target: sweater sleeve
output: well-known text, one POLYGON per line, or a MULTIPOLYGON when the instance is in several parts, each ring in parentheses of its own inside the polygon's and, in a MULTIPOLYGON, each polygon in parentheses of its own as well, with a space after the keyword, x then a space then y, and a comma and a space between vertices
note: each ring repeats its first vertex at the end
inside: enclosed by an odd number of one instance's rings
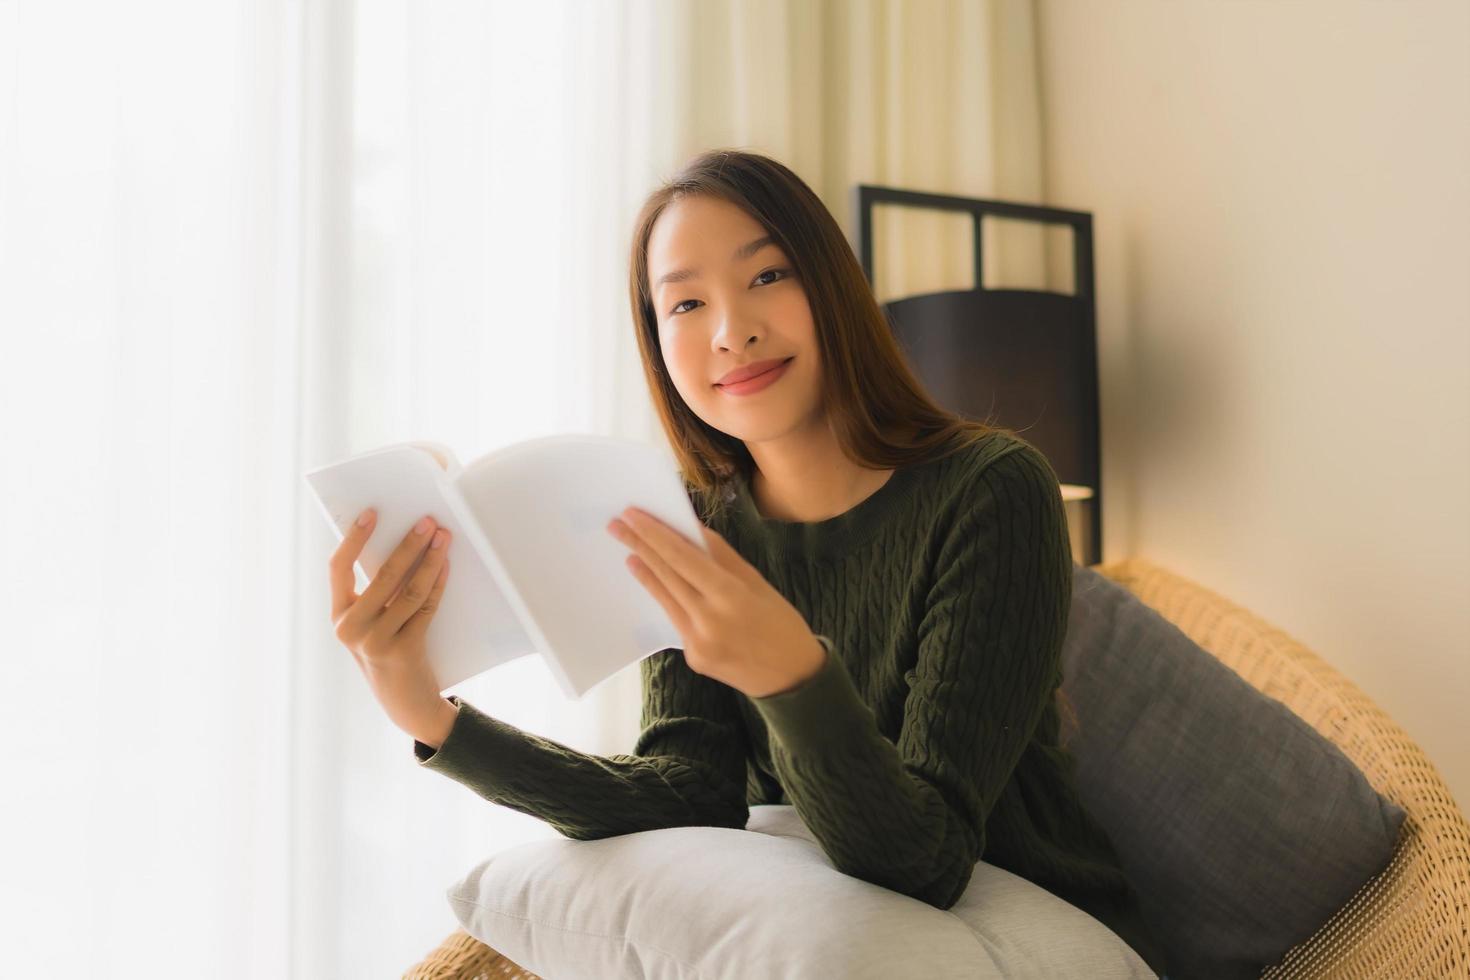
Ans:
POLYGON ((941 540, 919 632, 916 664, 908 673, 901 732, 896 744, 883 736, 839 656, 830 646, 824 668, 796 689, 751 700, 771 731, 772 761, 794 806, 838 870, 946 909, 958 901, 985 849, 985 821, 1017 765, 1061 677, 1060 652, 1071 599, 1072 561, 1059 485, 1045 457, 1029 445, 992 461, 969 486, 966 502, 941 540))
POLYGON ((595 756, 533 734, 484 713, 455 695, 448 698, 459 709, 448 735, 438 750, 414 739, 414 753, 420 765, 458 781, 488 801, 535 816, 570 839, 586 840, 676 826, 719 826, 743 829, 750 813, 745 799, 747 736, 734 689, 689 669, 679 648, 667 648, 639 661, 643 693, 641 732, 632 755, 595 756))

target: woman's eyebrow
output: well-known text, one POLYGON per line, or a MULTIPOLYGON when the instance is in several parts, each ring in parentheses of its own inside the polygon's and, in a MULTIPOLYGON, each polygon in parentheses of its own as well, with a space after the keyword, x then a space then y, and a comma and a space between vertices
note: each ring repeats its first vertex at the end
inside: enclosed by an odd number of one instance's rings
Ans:
MULTIPOLYGON (((778 244, 773 236, 766 236, 750 242, 736 250, 731 262, 738 262, 749 258, 762 249, 770 245, 778 244)), ((655 291, 667 283, 676 283, 699 278, 701 274, 699 269, 687 268, 673 271, 658 278, 654 285, 655 291)))

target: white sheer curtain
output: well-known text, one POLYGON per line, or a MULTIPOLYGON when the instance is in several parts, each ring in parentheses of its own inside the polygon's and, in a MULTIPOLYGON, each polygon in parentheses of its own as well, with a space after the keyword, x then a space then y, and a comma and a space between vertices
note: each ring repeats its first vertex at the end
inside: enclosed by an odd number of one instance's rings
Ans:
POLYGON ((7 975, 281 975, 287 964, 287 816, 282 781, 291 764, 288 669, 293 658, 297 488, 291 479, 297 436, 297 266, 294 23, 282 4, 0 2, 0 452, 5 570, 0 576, 7 668, 0 692, 5 795, 0 864, 0 973, 7 975))
MULTIPOLYGON (((694 152, 719 144, 770 153, 804 175, 843 221, 854 182, 1035 199, 1035 168, 991 139, 1000 123, 1034 137, 1027 45, 991 64, 992 48, 1029 24, 1030 2, 502 3, 390 0, 0 1, 0 541, 0 616, 9 634, 0 709, 5 795, 0 838, 0 975, 397 977, 455 927, 443 890, 485 854, 555 832, 416 765, 408 738, 388 722, 330 629, 325 562, 336 541, 305 498, 304 468, 390 442, 432 437, 469 459, 505 443, 568 428, 659 440, 633 343, 625 280, 632 218, 644 194, 694 152)), ((579 706, 567 705, 537 659, 526 658, 454 689, 503 720, 589 752, 629 752, 638 731, 637 670, 624 672, 579 706)), ((921 220, 914 252, 892 244, 931 289, 936 268, 966 269, 965 256, 933 251, 921 220)))
MULTIPOLYGON (((409 738, 389 724, 329 628, 325 563, 335 541, 303 497, 303 468, 392 440, 440 438, 469 459, 502 443, 567 428, 657 438, 636 371, 622 278, 632 197, 654 178, 568 129, 591 116, 569 99, 612 54, 577 62, 569 6, 460 3, 24 3, 0 2, 0 325, 3 329, 4 599, 10 669, 0 691, 5 767, 2 975, 91 974, 113 976, 397 976, 455 927, 442 892, 479 855, 553 831, 530 817, 492 806, 413 761, 409 738)), ((638 724, 636 670, 572 711, 534 658, 457 688, 486 711, 591 752, 629 751, 638 724)))
MULTIPOLYGON (((656 176, 616 149, 618 139, 587 100, 619 84, 620 49, 605 48, 570 4, 415 3, 399 0, 342 7, 338 23, 323 28, 323 45, 343 44, 318 89, 341 94, 346 110, 323 109, 324 118, 350 118, 337 147, 323 142, 318 157, 321 218, 309 223, 329 237, 321 246, 307 331, 315 346, 302 386, 303 459, 322 460, 392 442, 430 436, 455 448, 463 462, 504 443, 569 429, 659 440, 636 357, 624 278, 633 210, 656 176)), ((298 961, 301 975, 387 975, 420 959, 456 926, 443 893, 471 864, 496 850, 556 833, 534 817, 488 804, 458 784, 417 767, 407 736, 390 726, 330 630, 324 561, 333 543, 313 513, 302 517, 298 692, 295 800, 298 961)), ((577 705, 566 702, 539 659, 527 658, 456 686, 455 692, 495 717, 590 753, 630 752, 638 731, 638 671, 630 668, 577 705)))

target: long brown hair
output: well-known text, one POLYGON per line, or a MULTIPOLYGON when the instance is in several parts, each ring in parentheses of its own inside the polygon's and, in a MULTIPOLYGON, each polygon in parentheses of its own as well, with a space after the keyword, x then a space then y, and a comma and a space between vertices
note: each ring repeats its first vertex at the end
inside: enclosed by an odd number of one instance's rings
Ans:
MULTIPOLYGON (((630 298, 645 377, 657 411, 684 478, 705 520, 729 501, 728 482, 737 474, 751 478, 755 461, 742 441, 705 423, 684 402, 665 369, 649 283, 647 248, 653 226, 667 206, 686 196, 703 195, 722 199, 743 209, 764 227, 792 262, 811 309, 823 365, 823 400, 834 432, 846 457, 867 468, 887 469, 943 458, 996 431, 1016 436, 1016 431, 963 417, 938 405, 912 372, 888 320, 838 223, 817 195, 790 169, 769 157, 732 149, 713 149, 697 155, 647 197, 636 220, 630 260, 630 298)), ((1070 703, 1059 686, 1054 697, 1073 733, 1078 725, 1070 703)))
POLYGON ((864 468, 887 469, 941 458, 992 432, 1012 430, 965 418, 936 404, 912 371, 863 270, 834 217, 810 187, 784 165, 760 154, 717 148, 697 155, 647 197, 636 220, 630 260, 630 297, 645 378, 685 482, 705 505, 704 518, 728 501, 728 482, 738 473, 750 479, 755 461, 742 441, 705 423, 683 401, 664 367, 656 315, 650 294, 647 248, 653 226, 666 207, 685 196, 703 195, 722 199, 743 209, 764 227, 790 259, 810 305, 823 365, 823 401, 842 452, 864 468))

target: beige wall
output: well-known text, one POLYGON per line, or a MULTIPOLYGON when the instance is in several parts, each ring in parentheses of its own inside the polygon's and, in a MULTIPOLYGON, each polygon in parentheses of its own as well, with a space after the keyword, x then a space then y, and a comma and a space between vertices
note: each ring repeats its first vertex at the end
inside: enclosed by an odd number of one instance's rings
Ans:
POLYGON ((1105 559, 1141 554, 1244 604, 1319 652, 1360 686, 1426 749, 1462 807, 1470 810, 1470 572, 1470 1, 1302 0, 1277 3, 1037 0, 1047 204, 1094 212, 1103 415, 1105 559))

